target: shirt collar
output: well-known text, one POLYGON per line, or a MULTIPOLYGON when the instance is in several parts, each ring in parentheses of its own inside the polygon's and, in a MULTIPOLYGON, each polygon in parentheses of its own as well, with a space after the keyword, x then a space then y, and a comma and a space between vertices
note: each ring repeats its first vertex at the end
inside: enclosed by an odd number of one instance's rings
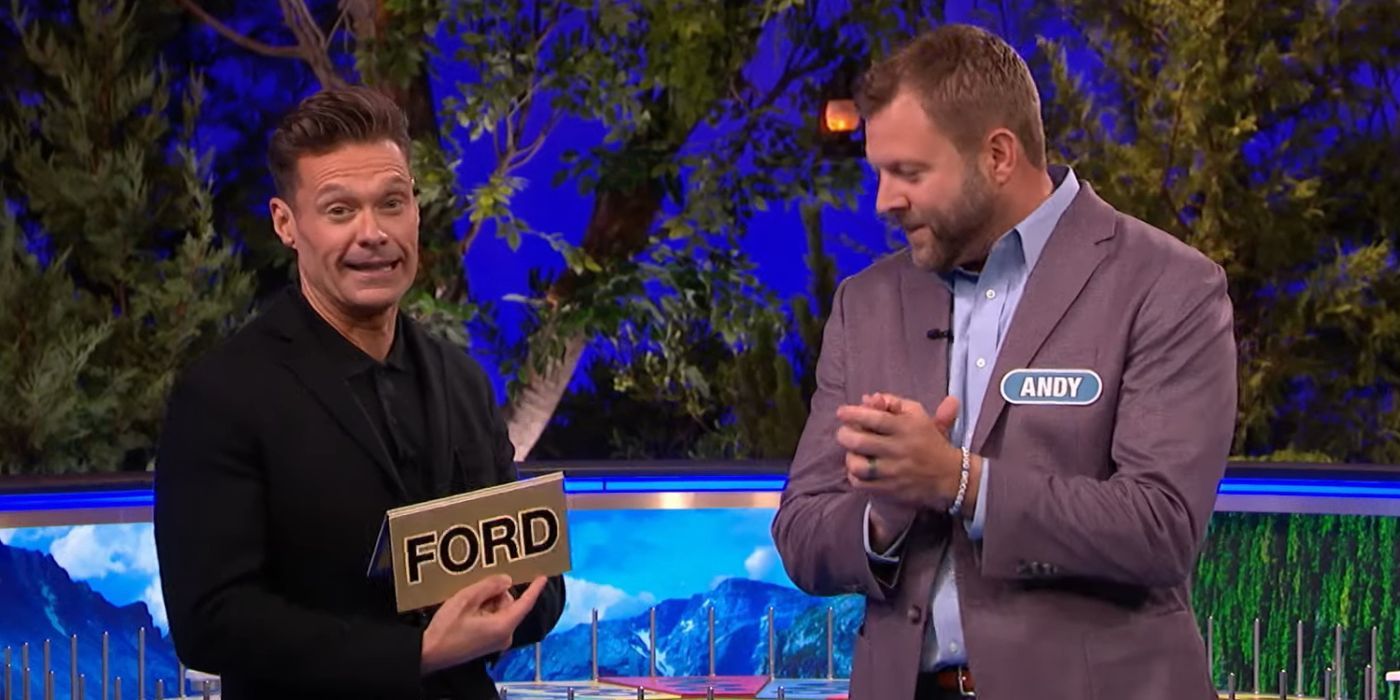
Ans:
MULTIPOLYGON (((1004 269, 1006 255, 1013 256, 1013 260, 1024 264, 1022 268, 1027 276, 1035 266, 1058 222, 1079 192, 1080 185, 1070 166, 1052 165, 1047 169, 1054 188, 1050 196, 1026 217, 998 239, 993 245, 988 256, 988 262, 995 256, 1003 259, 1000 266, 1004 269)), ((976 279, 980 273, 958 268, 949 273, 938 275, 949 289, 958 275, 976 279)))
POLYGON ((316 312, 298 289, 295 296, 307 319, 307 323, 325 351, 327 360, 336 374, 347 377, 356 375, 377 366, 382 366, 401 371, 406 370, 408 365, 405 347, 403 318, 396 317, 394 338, 385 360, 382 364, 353 344, 316 312))

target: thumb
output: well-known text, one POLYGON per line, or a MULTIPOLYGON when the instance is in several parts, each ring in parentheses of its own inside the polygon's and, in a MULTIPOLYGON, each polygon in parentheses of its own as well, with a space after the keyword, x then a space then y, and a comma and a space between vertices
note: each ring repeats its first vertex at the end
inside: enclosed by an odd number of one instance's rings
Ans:
POLYGON ((540 576, 535 578, 527 589, 512 603, 505 610, 505 616, 512 628, 518 625, 535 605, 548 581, 546 577, 540 576))
POLYGON ((947 396, 938 406, 933 417, 934 421, 941 431, 946 435, 951 432, 952 428, 957 419, 960 405, 958 399, 952 396, 947 396))

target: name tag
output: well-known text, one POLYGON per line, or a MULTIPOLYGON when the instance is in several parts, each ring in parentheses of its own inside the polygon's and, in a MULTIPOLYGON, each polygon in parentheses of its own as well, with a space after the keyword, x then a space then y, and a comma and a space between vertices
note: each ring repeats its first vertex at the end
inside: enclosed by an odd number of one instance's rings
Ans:
POLYGON ((1102 380, 1094 371, 1085 369, 1018 369, 1007 373, 1001 381, 1000 390, 1005 401, 1012 404, 1029 404, 1083 406, 1093 404, 1102 393, 1102 380))

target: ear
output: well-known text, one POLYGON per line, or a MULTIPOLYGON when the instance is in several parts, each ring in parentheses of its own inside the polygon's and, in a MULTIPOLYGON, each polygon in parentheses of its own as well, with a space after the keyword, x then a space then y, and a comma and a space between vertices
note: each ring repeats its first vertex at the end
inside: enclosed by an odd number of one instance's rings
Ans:
POLYGON ((296 225, 290 204, 279 197, 272 197, 269 202, 269 209, 275 233, 285 246, 295 250, 296 232, 296 225))
POLYGON ((1009 129, 999 128, 992 131, 987 137, 985 155, 987 162, 989 179, 998 184, 1005 184, 1020 166, 1022 152, 1019 140, 1009 129))

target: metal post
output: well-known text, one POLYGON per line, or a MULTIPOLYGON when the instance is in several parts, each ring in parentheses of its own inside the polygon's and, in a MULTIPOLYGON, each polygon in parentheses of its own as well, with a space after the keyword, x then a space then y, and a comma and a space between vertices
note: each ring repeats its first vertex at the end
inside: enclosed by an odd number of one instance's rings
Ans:
POLYGON ((164 700, 164 683, 163 679, 157 679, 155 683, 155 700, 164 700))
POLYGON ((204 680, 202 683, 202 694, 203 700, 211 700, 212 696, 211 691, 211 682, 208 680, 204 680))
POLYGON ((29 645, 27 642, 21 645, 21 676, 22 682, 21 697, 25 700, 30 700, 30 683, 29 645))
POLYGON ((1300 618, 1296 624, 1296 664, 1295 669, 1296 673, 1295 690, 1295 695, 1301 697, 1303 694, 1304 670, 1303 651, 1304 643, 1303 639, 1304 633, 1303 622, 1300 618))
POLYGON ((1280 700, 1287 700, 1288 696, 1287 685, 1287 671, 1282 669, 1279 673, 1278 693, 1280 700))
POLYGON ((44 686, 44 693, 46 700, 51 700, 50 678, 52 674, 52 663, 51 640, 45 639, 43 645, 43 664, 41 680, 44 686))
POLYGON ((1233 672, 1227 675, 1227 696, 1229 700, 1236 700, 1236 676, 1233 672))
POLYGON ((76 700, 78 691, 78 638, 76 634, 70 635, 70 700, 76 700))
POLYGON ((1340 698, 1344 695, 1345 681, 1343 654, 1343 629, 1341 624, 1337 624, 1335 628, 1334 651, 1334 667, 1336 697, 1340 698))
POLYGON ((832 680, 835 678, 834 673, 834 608, 828 606, 827 611, 826 635, 827 673, 827 679, 832 680))
POLYGON ((534 645, 535 659, 535 682, 537 683, 542 682, 542 641, 537 643, 534 645))
POLYGON ((776 677, 776 662, 777 658, 776 637, 774 626, 774 620, 775 616, 774 609, 771 605, 767 612, 768 634, 769 664, 769 674, 770 679, 776 677))
POLYGON ((598 610, 593 608, 592 612, 591 635, 591 679, 596 682, 599 677, 598 667, 599 669, 598 628, 598 610))
POLYGON ((715 626, 714 607, 712 605, 708 607, 708 626, 709 648, 709 676, 713 678, 716 674, 716 657, 715 626))
POLYGON ((121 689, 122 685, 121 678, 119 675, 114 678, 114 700, 122 700, 122 693, 121 689))
POLYGON ((1215 664, 1214 639, 1214 615, 1207 617, 1206 634, 1206 639, 1208 663, 1209 674, 1212 687, 1215 687, 1216 679, 1215 673, 1216 669, 1215 664))
POLYGON ((108 684, 109 674, 109 633, 104 631, 102 637, 101 668, 101 686, 102 700, 109 700, 109 688, 108 684))
POLYGON ((649 612, 649 676, 654 678, 656 674, 657 637, 656 609, 654 605, 649 612))
POLYGON ((1332 689, 1332 681, 1333 671, 1331 666, 1327 666, 1324 671, 1323 681, 1323 696, 1324 700, 1332 700, 1333 696, 1332 689))
POLYGON ((1380 668, 1378 659, 1379 653, 1379 633, 1377 625, 1371 628, 1371 641, 1370 670, 1367 680, 1370 690, 1371 700, 1379 700, 1379 692, 1378 677, 1380 668))
POLYGON ((12 649, 7 646, 4 650, 4 662, 5 666, 4 685, 4 700, 13 700, 12 695, 12 649))

